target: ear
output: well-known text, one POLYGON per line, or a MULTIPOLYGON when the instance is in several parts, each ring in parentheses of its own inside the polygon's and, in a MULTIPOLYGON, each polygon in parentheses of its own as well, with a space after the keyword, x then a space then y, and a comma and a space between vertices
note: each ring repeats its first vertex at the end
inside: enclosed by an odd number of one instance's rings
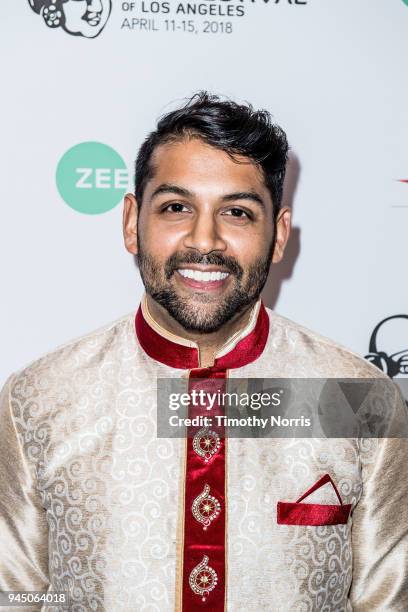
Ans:
POLYGON ((130 193, 125 195, 123 213, 123 234, 125 247, 131 254, 136 255, 138 251, 137 236, 138 203, 134 195, 130 193))
POLYGON ((291 209, 287 207, 283 207, 279 212, 276 221, 276 236, 275 247, 272 260, 273 263, 277 263, 280 262, 283 256, 285 248, 289 238, 291 225, 291 209))

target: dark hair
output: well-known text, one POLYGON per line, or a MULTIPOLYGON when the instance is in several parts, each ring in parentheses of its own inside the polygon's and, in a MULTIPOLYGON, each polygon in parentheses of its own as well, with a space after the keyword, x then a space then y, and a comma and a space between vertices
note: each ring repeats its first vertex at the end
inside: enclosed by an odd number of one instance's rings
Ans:
POLYGON ((158 145, 179 140, 185 137, 198 137, 208 144, 227 152, 233 159, 236 154, 247 157, 260 166, 263 172, 265 183, 270 192, 274 208, 274 218, 281 207, 283 186, 288 152, 288 145, 285 132, 277 125, 273 123, 269 112, 265 110, 254 110, 251 104, 239 104, 230 100, 223 100, 204 91, 200 91, 192 96, 184 106, 161 117, 155 131, 151 132, 140 147, 135 164, 135 197, 141 204, 146 184, 154 173, 150 163, 153 152, 158 145))

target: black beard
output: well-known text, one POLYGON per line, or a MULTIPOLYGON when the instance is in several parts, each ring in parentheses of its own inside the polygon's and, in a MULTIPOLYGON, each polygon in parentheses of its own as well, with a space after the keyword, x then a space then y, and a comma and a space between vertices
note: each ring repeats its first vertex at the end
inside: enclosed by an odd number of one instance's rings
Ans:
MULTIPOLYGON (((216 253, 201 256, 198 252, 176 253, 167 260, 164 269, 165 280, 169 281, 174 272, 184 264, 218 265, 235 277, 235 286, 230 294, 223 300, 218 300, 215 309, 210 313, 206 315, 204 310, 200 317, 200 308, 198 304, 191 308, 186 301, 179 297, 176 292, 170 285, 160 281, 162 274, 162 269, 149 254, 145 253, 143 249, 139 248, 138 259, 140 273, 147 293, 159 304, 187 331, 198 333, 211 333, 217 331, 235 316, 257 300, 266 282, 269 272, 274 245, 272 240, 266 256, 255 261, 248 270, 247 281, 242 283, 244 271, 235 258, 216 253)), ((196 297, 202 304, 215 303, 211 295, 204 293, 197 293, 196 297)))

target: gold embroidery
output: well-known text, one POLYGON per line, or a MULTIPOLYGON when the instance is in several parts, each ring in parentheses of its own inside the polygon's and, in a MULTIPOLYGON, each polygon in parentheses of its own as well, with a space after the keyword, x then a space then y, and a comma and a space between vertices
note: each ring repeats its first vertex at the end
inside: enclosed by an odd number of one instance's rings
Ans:
POLYGON ((217 498, 209 494, 210 492, 210 486, 205 483, 203 491, 194 500, 192 506, 192 512, 195 519, 199 522, 203 524, 203 529, 206 530, 210 526, 212 521, 218 517, 221 511, 221 505, 217 498))
POLYGON ((218 581, 218 576, 214 569, 209 566, 208 565, 209 558, 204 555, 203 560, 191 571, 189 578, 189 584, 194 593, 201 596, 203 603, 209 594, 216 586, 218 581))
POLYGON ((203 458, 206 463, 217 453, 219 449, 221 444, 220 440, 220 436, 214 431, 210 430, 207 426, 199 430, 195 435, 193 439, 193 448, 197 455, 203 458))

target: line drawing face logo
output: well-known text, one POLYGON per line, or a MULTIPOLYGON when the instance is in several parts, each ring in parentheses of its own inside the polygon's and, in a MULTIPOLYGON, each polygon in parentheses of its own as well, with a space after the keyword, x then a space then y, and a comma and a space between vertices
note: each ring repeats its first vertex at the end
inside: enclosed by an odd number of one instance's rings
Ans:
POLYGON ((51 28, 61 28, 66 32, 75 36, 81 36, 87 38, 96 38, 103 30, 110 16, 112 8, 112 0, 28 0, 29 4, 33 11, 42 17, 46 25, 51 28))
POLYGON ((379 322, 375 327, 371 335, 369 346, 369 353, 364 357, 371 363, 376 366, 386 374, 397 384, 400 389, 408 407, 408 314, 396 314, 388 317, 379 322))
POLYGON ((404 377, 408 378, 408 314, 400 314, 388 317, 379 322, 374 329, 371 336, 369 344, 369 354, 364 357, 375 365, 392 378, 399 377, 404 377))

